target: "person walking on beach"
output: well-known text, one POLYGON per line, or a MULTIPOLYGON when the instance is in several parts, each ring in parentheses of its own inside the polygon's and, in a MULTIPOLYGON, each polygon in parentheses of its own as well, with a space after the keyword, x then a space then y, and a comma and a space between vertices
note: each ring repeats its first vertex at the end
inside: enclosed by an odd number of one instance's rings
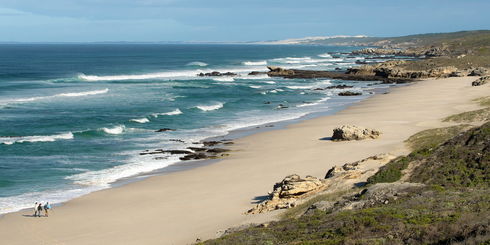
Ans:
POLYGON ((36 217, 38 214, 38 202, 35 202, 34 209, 34 215, 32 216, 36 217))
POLYGON ((43 208, 44 208, 45 213, 45 217, 48 217, 48 212, 51 208, 50 204, 48 203, 50 202, 46 202, 46 203, 43 208))
POLYGON ((37 207, 37 217, 41 217, 41 213, 43 208, 42 205, 42 203, 39 203, 37 207))

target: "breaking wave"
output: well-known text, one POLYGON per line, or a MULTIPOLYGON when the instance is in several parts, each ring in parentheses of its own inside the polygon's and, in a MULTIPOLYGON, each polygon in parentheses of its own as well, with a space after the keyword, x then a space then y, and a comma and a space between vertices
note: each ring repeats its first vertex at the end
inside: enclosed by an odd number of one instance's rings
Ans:
POLYGON ((91 171, 69 176, 65 177, 65 179, 72 180, 76 184, 86 186, 92 186, 109 187, 109 184, 126 177, 134 176, 138 174, 150 172, 154 170, 163 168, 168 166, 179 161, 178 157, 174 156, 169 156, 167 160, 156 160, 151 156, 138 156, 131 159, 125 164, 106 169, 95 171, 91 171))
POLYGON ((236 80, 232 77, 216 77, 218 78, 213 78, 214 81, 227 82, 232 82, 236 80))
POLYGON ((203 67, 208 66, 208 64, 203 62, 195 61, 196 62, 191 62, 185 65, 188 66, 198 66, 203 67))
POLYGON ((254 66, 267 65, 267 61, 246 61, 241 63, 244 65, 249 66, 254 66))
POLYGON ((220 109, 225 105, 222 103, 216 103, 218 104, 210 105, 200 105, 195 107, 203 111, 211 111, 220 109))
POLYGON ((82 92, 78 92, 62 93, 49 96, 41 96, 35 97, 23 98, 6 101, 0 101, 0 104, 22 103, 37 101, 41 100, 57 98, 62 97, 77 97, 95 95, 108 93, 109 91, 108 87, 104 89, 100 90, 95 90, 82 92))
POLYGON ((125 126, 123 125, 120 125, 110 128, 105 127, 100 129, 105 133, 108 134, 116 135, 121 134, 125 131, 125 126))
POLYGON ((324 98, 323 98, 315 102, 310 103, 306 103, 299 105, 296 106, 298 107, 305 107, 317 105, 322 103, 330 99, 330 97, 326 97, 324 98))
POLYGON ((153 117, 158 118, 160 116, 165 116, 165 115, 169 116, 174 115, 178 115, 184 113, 179 109, 175 109, 174 111, 163 113, 153 113, 152 115, 153 117))
POLYGON ((80 74, 78 77, 79 79, 90 82, 103 81, 107 81, 130 80, 135 80, 158 79, 166 79, 182 77, 195 77, 199 71, 191 70, 193 71, 181 71, 167 72, 153 73, 133 75, 112 75, 104 76, 90 75, 80 74))
POLYGON ((130 121, 143 124, 143 123, 147 123, 151 121, 147 118, 145 116, 144 118, 132 119, 130 121))
POLYGON ((332 56, 328 53, 323 53, 325 54, 320 54, 317 56, 324 58, 332 58, 332 56))
POLYGON ((38 136, 29 136, 9 137, 0 137, 0 142, 1 144, 10 145, 17 143, 32 142, 32 143, 37 142, 53 142, 59 140, 64 140, 73 139, 74 137, 73 133, 69 132, 67 133, 58 134, 54 135, 38 136))

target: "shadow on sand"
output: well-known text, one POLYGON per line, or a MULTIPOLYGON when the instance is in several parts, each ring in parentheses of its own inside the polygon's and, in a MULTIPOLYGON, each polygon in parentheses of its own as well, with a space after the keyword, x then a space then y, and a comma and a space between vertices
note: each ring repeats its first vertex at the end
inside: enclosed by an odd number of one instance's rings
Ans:
POLYGON ((47 216, 41 215, 42 216, 37 216, 25 214, 21 215, 24 217, 34 218, 45 217, 47 216))
POLYGON ((331 141, 332 139, 332 137, 324 137, 319 139, 320 140, 327 141, 331 141))
POLYGON ((264 195, 262 196, 258 196, 254 197, 252 202, 250 203, 254 204, 257 204, 262 202, 268 199, 269 199, 270 196, 268 195, 264 195))

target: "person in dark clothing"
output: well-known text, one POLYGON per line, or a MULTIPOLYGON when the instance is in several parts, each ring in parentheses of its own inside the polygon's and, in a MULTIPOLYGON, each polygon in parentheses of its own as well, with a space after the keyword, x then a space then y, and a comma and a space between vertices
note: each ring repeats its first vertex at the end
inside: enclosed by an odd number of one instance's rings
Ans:
POLYGON ((38 217, 41 217, 41 213, 43 208, 41 203, 40 202, 37 208, 37 213, 38 217))

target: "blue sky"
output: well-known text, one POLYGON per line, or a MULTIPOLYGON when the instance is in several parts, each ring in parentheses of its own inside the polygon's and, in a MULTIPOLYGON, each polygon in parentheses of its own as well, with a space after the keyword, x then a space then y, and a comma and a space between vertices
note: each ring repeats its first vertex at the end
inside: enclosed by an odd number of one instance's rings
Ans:
POLYGON ((447 32, 473 29, 490 29, 490 0, 484 0, 313 0, 0 0, 0 41, 43 42, 129 41, 140 42, 167 41, 246 41, 282 39, 308 36, 341 35, 397 36, 409 34, 435 32, 447 32))

